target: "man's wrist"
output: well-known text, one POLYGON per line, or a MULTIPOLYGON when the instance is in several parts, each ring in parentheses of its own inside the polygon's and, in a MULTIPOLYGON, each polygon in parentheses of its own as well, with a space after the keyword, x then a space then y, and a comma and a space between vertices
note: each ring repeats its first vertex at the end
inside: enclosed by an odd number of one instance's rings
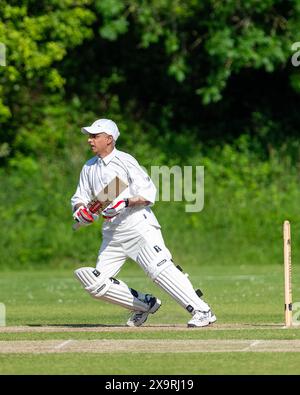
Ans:
POLYGON ((126 205, 125 207, 145 206, 149 205, 151 202, 146 200, 140 196, 135 196, 133 197, 124 199, 126 205), (127 205, 126 201, 127 199, 128 203, 127 205))
POLYGON ((75 213, 77 209, 81 207, 85 207, 84 203, 78 203, 74 206, 73 211, 73 213, 75 213))
POLYGON ((129 203, 129 198, 125 198, 124 200, 125 204, 126 209, 128 207, 130 202, 129 203))

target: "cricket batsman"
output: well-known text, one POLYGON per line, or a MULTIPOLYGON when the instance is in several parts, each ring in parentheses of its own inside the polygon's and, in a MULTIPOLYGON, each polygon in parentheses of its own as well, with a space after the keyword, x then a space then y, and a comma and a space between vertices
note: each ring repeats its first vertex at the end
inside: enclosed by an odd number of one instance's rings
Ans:
POLYGON ((204 327, 216 321, 216 317, 212 312, 209 305, 200 298, 201 294, 200 290, 195 291, 187 275, 183 273, 180 267, 175 266, 170 252, 164 242, 161 231, 161 227, 150 207, 155 204, 156 189, 148 174, 142 169, 134 157, 129 154, 116 149, 115 144, 120 134, 117 125, 110 119, 98 119, 90 126, 81 128, 81 132, 88 136, 88 141, 94 156, 83 165, 76 191, 71 200, 73 217, 80 225, 87 226, 97 220, 99 216, 88 209, 88 204, 98 192, 117 176, 129 185, 127 189, 121 194, 106 208, 101 213, 104 219, 102 230, 102 242, 95 267, 83 267, 75 270, 75 275, 86 291, 94 298, 116 304, 133 311, 127 322, 127 326, 136 327, 141 326, 147 319, 149 315, 157 312, 161 305, 161 301, 153 295, 130 288, 126 283, 116 277, 128 257, 135 261, 152 280, 193 316, 187 323, 187 327, 204 327))

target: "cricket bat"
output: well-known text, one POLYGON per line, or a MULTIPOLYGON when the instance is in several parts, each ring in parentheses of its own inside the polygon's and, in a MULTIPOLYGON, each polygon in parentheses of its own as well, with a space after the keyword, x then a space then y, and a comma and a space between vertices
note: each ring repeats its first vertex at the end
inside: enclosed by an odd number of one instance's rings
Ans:
MULTIPOLYGON (((117 197, 129 186, 117 176, 107 185, 88 203, 87 207, 90 212, 95 214, 99 214, 117 197)), ((72 227, 75 232, 79 228, 83 225, 79 222, 75 222, 72 227)))

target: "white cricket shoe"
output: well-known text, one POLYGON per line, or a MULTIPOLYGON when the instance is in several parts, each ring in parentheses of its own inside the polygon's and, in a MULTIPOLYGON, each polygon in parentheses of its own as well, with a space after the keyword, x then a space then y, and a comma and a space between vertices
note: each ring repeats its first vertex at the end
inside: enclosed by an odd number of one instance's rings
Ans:
POLYGON ((145 295, 150 297, 147 303, 149 304, 149 310, 145 312, 139 311, 134 311, 131 316, 128 320, 126 324, 127 326, 134 327, 141 326, 147 319, 149 314, 153 314, 154 313, 159 309, 161 305, 161 301, 151 295, 145 295))
POLYGON ((188 323, 187 326, 190 327, 203 327, 207 326, 212 323, 214 323, 217 319, 215 315, 210 310, 207 312, 196 311, 192 318, 188 323))

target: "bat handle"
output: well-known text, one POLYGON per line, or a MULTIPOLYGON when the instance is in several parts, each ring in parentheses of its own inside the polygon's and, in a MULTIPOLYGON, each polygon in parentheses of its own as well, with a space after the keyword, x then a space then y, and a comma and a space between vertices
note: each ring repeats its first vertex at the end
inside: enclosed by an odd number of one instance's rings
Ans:
POLYGON ((79 229, 81 226, 80 222, 76 221, 78 222, 76 222, 72 225, 72 229, 75 231, 79 229))

